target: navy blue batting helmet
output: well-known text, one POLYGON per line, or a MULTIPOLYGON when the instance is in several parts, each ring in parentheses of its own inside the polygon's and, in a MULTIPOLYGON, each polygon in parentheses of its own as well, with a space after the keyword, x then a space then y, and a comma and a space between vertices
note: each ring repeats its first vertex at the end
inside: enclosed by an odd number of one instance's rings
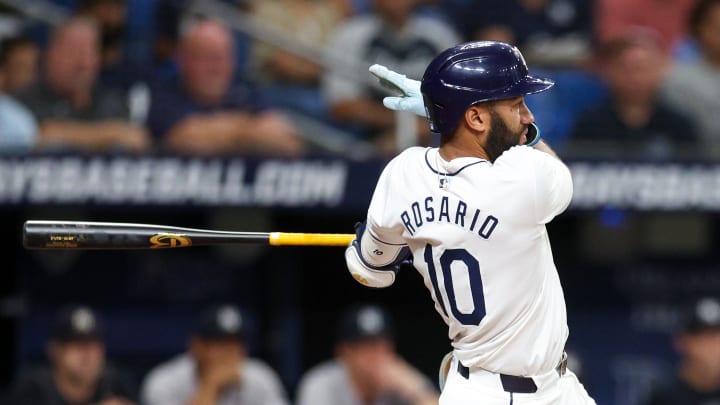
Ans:
POLYGON ((421 88, 432 131, 443 134, 453 131, 468 108, 473 105, 485 101, 517 97, 545 91, 555 84, 552 80, 530 76, 523 56, 516 47, 502 42, 492 41, 478 41, 461 44, 443 51, 428 65, 422 80, 421 88))

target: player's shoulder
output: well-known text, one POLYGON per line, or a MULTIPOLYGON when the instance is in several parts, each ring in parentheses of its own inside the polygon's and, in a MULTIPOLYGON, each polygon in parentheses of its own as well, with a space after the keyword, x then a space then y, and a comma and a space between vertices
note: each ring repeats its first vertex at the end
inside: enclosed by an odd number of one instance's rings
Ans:
POLYGON ((178 385, 176 384, 184 385, 188 380, 192 380, 192 375, 194 371, 194 364, 188 353, 183 353, 165 362, 158 365, 149 371, 147 376, 144 381, 146 389, 151 389, 159 386, 178 385))
POLYGON ((504 152, 498 159, 505 158, 518 158, 523 157, 534 156, 540 153, 545 153, 540 151, 534 148, 524 145, 517 145, 513 146, 504 152))
POLYGON ((300 386, 307 388, 311 388, 321 386, 335 386, 343 379, 344 373, 343 367, 336 360, 329 360, 313 367, 306 372, 301 379, 300 386))
POLYGON ((494 165, 502 164, 525 165, 535 165, 539 163, 544 163, 548 162, 553 163, 557 163, 560 167, 565 165, 558 159, 545 152, 539 150, 525 145, 518 145, 512 147, 504 152, 496 160, 494 165))
POLYGON ((425 158, 427 151, 431 149, 427 147, 412 146, 404 150, 391 159, 386 165, 383 170, 386 176, 391 174, 389 173, 396 173, 410 171, 414 171, 417 164, 424 164, 426 157, 425 158))
POLYGON ((392 163, 397 162, 406 162, 414 160, 424 160, 426 155, 431 148, 427 147, 415 146, 407 148, 394 157, 390 162, 392 163))
POLYGON ((263 361, 255 358, 248 358, 243 365, 243 375, 249 380, 255 380, 256 382, 269 381, 274 381, 279 380, 277 373, 269 365, 263 361))

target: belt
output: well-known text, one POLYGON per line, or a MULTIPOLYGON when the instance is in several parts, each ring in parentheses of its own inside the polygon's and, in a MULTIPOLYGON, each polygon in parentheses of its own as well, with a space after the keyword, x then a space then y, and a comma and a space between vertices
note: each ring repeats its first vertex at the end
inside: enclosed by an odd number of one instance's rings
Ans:
MULTIPOLYGON (((532 378, 508 375, 504 374, 498 374, 504 390, 505 392, 526 393, 533 393, 537 392, 537 386, 532 378)), ((564 351, 561 359, 555 370, 561 378, 566 373, 567 367, 567 355, 564 351)), ((460 375, 466 379, 469 379, 470 372, 469 368, 463 365, 458 360, 458 365, 457 370, 460 375)))

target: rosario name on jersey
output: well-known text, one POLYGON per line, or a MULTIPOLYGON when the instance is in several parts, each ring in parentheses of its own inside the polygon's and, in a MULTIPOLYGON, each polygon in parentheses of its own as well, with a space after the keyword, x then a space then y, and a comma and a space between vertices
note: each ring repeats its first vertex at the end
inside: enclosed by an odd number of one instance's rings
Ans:
MULTIPOLYGON (((436 148, 412 147, 401 153, 388 164, 381 175, 369 207, 366 232, 380 243, 409 246, 415 267, 422 276, 438 311, 448 325, 456 357, 467 367, 478 367, 494 372, 520 376, 533 376, 552 370, 560 359, 568 333, 564 295, 554 263, 545 224, 566 209, 572 197, 572 182, 569 170, 558 158, 526 146, 515 146, 505 152, 493 163, 479 158, 467 157, 444 161, 436 148)), ((363 252, 368 256, 383 252, 363 252)))

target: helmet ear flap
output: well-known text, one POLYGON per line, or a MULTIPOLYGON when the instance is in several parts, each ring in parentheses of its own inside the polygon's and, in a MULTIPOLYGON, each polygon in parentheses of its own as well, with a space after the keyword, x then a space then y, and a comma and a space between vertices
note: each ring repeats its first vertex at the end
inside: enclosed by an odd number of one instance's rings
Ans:
POLYGON ((443 127, 443 123, 439 121, 439 117, 444 116, 445 112, 445 106, 442 104, 434 102, 425 94, 423 96, 426 109, 427 115, 429 119, 431 128, 432 131, 439 132, 439 128, 443 127))

